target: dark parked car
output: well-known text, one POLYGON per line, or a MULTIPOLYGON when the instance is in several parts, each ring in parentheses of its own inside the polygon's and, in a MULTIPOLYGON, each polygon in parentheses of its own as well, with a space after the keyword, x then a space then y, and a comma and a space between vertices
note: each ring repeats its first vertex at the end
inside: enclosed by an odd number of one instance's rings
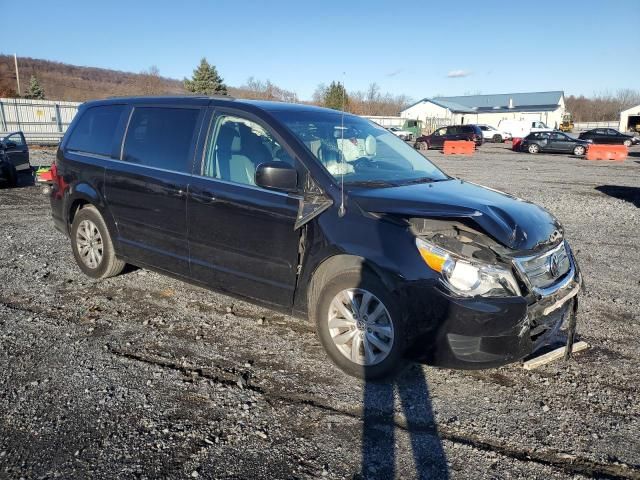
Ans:
POLYGON ((482 145, 483 141, 483 135, 481 129, 476 125, 451 125, 453 126, 440 127, 431 134, 417 138, 415 145, 417 149, 442 149, 446 140, 463 140, 475 142, 476 146, 482 145))
POLYGON ((6 135, 0 142, 0 183, 12 187, 16 185, 18 180, 18 175, 22 173, 31 173, 31 166, 29 160, 29 150, 24 136, 22 132, 16 132, 6 135))
POLYGON ((635 137, 631 135, 624 134, 614 129, 608 128, 598 128, 580 133, 579 138, 597 144, 622 144, 628 147, 640 141, 640 137, 635 137))
POLYGON ((535 154, 540 152, 573 153, 574 155, 581 156, 585 154, 589 144, 587 141, 573 138, 559 131, 553 131, 551 132, 534 132, 525 137, 520 145, 520 150, 535 154))
POLYGON ((484 368, 519 360, 547 341, 574 311, 581 282, 578 267, 558 221, 543 208, 511 196, 448 176, 423 156, 384 128, 357 116, 306 105, 202 97, 146 98, 100 100, 83 104, 58 149, 51 200, 54 225, 70 237, 73 254, 81 271, 94 279, 118 275, 128 262, 311 320, 328 355, 346 373, 372 379, 394 375, 407 359, 454 368, 484 368))

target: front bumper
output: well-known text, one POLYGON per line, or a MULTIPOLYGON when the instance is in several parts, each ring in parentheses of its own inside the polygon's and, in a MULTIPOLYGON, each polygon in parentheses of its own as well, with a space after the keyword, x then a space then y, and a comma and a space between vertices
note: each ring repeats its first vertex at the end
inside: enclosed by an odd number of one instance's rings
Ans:
MULTIPOLYGON (((440 317, 433 328, 418 327, 414 339, 407 351, 407 356, 414 361, 450 368, 467 369, 491 368, 518 361, 554 339, 556 334, 575 306, 582 281, 578 267, 571 255, 571 267, 569 272, 553 286, 542 292, 532 292, 528 297, 492 298, 466 298, 454 297, 438 289, 437 308, 429 313, 440 312, 440 317)), ((424 325, 415 320, 412 325, 424 325)))

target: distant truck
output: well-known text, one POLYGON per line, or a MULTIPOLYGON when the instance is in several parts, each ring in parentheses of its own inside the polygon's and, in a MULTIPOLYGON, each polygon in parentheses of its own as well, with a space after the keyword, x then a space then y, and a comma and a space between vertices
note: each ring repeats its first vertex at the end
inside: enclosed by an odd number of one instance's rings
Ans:
POLYGON ((411 119, 395 116, 363 116, 363 117, 388 129, 392 127, 411 133, 412 137, 411 139, 414 139, 422 135, 423 122, 421 120, 411 119))
POLYGON ((545 123, 540 121, 522 120, 501 120, 498 125, 498 129, 511 134, 512 138, 523 138, 533 132, 553 131, 553 129, 547 127, 545 123))

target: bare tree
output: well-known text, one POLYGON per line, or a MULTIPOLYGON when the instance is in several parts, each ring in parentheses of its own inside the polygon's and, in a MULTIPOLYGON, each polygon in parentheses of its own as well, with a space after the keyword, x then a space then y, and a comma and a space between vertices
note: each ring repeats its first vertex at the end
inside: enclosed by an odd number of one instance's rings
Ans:
POLYGON ((567 109, 572 115, 575 121, 581 122, 596 121, 608 121, 617 120, 621 111, 636 105, 640 105, 640 91, 631 89, 619 89, 614 93, 607 91, 603 91, 595 94, 591 97, 586 97, 583 95, 577 97, 572 95, 566 98, 566 103, 567 109))
POLYGON ((152 65, 148 70, 143 71, 133 79, 132 86, 135 90, 137 94, 148 96, 161 95, 167 92, 162 78, 156 65, 152 65))
POLYGON ((269 80, 264 81, 257 79, 252 76, 247 80, 246 84, 239 87, 230 89, 233 95, 245 98, 256 99, 260 99, 280 101, 294 103, 299 101, 296 93, 282 88, 274 84, 269 80))

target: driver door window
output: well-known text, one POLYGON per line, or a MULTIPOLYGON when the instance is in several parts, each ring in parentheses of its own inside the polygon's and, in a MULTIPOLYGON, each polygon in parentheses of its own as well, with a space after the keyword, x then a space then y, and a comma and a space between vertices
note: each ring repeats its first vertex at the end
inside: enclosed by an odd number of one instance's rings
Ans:
POLYGON ((254 122, 240 117, 228 115, 219 115, 213 119, 204 159, 202 171, 202 175, 234 183, 255 186, 255 171, 260 164, 275 161, 281 161, 295 167, 294 160, 266 129, 254 122))

